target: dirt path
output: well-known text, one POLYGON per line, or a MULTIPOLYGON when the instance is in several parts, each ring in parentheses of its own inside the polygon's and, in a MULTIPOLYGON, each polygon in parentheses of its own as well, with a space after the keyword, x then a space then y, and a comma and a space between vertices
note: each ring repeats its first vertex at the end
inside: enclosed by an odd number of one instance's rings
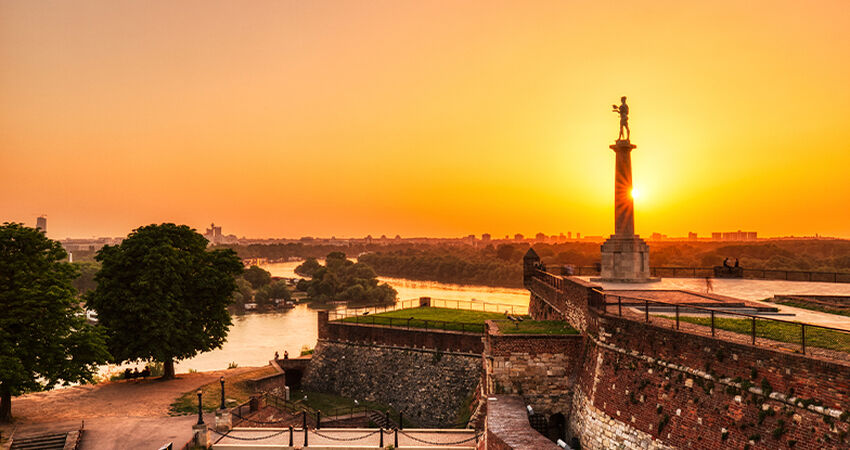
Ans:
POLYGON ((235 369, 177 375, 177 379, 164 381, 158 379, 117 381, 93 385, 76 386, 29 394, 13 398, 12 405, 12 413, 19 427, 32 423, 69 421, 106 417, 164 417, 169 415, 169 407, 173 401, 183 393, 196 389, 205 384, 218 380, 220 376, 230 376, 257 369, 247 367, 235 369))

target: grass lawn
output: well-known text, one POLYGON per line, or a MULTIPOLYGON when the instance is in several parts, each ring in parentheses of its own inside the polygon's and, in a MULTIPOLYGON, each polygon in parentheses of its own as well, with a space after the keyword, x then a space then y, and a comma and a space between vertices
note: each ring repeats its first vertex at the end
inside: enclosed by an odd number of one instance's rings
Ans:
MULTIPOLYGON (((806 345, 839 351, 850 352, 850 334, 811 326, 806 326, 806 345)), ((797 344, 801 344, 801 325, 765 320, 756 320, 756 337, 797 344)), ((742 334, 751 335, 753 322, 749 319, 738 319, 718 317, 714 319, 716 328, 742 334)), ((711 319, 707 317, 680 316, 680 321, 711 327, 711 319)), ((675 320, 675 317, 661 316, 670 319, 675 320)))
MULTIPOLYGON (((225 404, 229 407, 246 402, 253 393, 247 384, 247 380, 277 373, 271 366, 267 366, 225 378, 225 400, 235 400, 225 404)), ((170 411, 172 415, 179 415, 197 413, 197 394, 195 390, 185 393, 175 400, 171 405, 170 411)), ((221 404, 221 386, 218 380, 201 387, 202 393, 203 409, 208 412, 215 411, 221 404)))
POLYGON ((419 307, 392 311, 370 315, 344 318, 340 321, 354 323, 364 323, 405 327, 409 326, 413 328, 428 328, 450 330, 483 332, 485 320, 501 319, 505 318, 504 314, 478 311, 459 310, 446 308, 419 307), (408 318, 412 318, 408 323, 408 318))
POLYGON ((787 300, 775 302, 774 303, 805 309, 821 312, 838 315, 846 316, 850 316, 850 311, 837 309, 824 306, 820 305, 813 304, 801 301, 787 300))
POLYGON ((509 320, 501 319, 497 321, 502 334, 530 334, 553 335, 567 335, 578 334, 578 331, 573 328, 565 321, 536 321, 527 319, 518 323, 513 323, 509 320))

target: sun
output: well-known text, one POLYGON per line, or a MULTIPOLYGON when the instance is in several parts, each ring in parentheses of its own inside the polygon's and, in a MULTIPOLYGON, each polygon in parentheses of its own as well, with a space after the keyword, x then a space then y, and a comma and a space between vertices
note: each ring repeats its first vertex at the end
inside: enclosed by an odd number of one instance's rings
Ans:
POLYGON ((640 193, 636 188, 632 188, 631 193, 631 197, 634 199, 636 199, 640 197, 640 193))

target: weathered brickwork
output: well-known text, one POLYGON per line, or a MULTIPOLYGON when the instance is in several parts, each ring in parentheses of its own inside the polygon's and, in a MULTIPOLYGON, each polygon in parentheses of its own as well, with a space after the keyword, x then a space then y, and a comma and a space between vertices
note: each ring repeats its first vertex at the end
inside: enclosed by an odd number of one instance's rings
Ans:
POLYGON ((574 277, 557 277, 538 272, 535 276, 526 277, 526 286, 532 294, 528 313, 536 320, 548 320, 565 318, 570 325, 583 332, 594 325, 588 321, 593 319, 589 317, 588 305, 602 300, 599 286, 574 277))
POLYGON ((583 449, 596 450, 606 450, 615 448, 630 449, 667 449, 672 448, 655 439, 650 434, 642 432, 630 426, 619 417, 613 418, 597 408, 589 401, 581 389, 577 389, 574 393, 572 400, 573 420, 569 422, 570 431, 573 436, 581 436, 580 441, 583 449))
MULTIPOLYGON (((606 317, 600 320, 599 344, 589 343, 578 385, 593 405, 605 414, 617 419, 674 447, 709 448, 720 446, 762 448, 848 448, 847 435, 850 424, 846 422, 850 389, 850 367, 799 356, 687 334, 622 319, 606 317)), ((589 435, 585 427, 582 443, 589 435)))
POLYGON ((489 331, 485 343, 486 384, 489 394, 511 394, 518 395, 538 413, 548 416, 558 413, 569 416, 575 373, 583 342, 583 338, 579 335, 542 336, 538 335, 504 335, 498 333, 498 326, 492 322, 488 322, 489 331))
POLYGON ((445 426, 456 423, 459 409, 474 395, 480 378, 482 368, 480 356, 474 356, 446 353, 435 351, 385 347, 372 344, 355 344, 320 340, 317 344, 313 357, 301 383, 309 390, 332 393, 348 397, 391 405, 422 426, 445 426))
POLYGON ((586 283, 545 274, 538 277, 525 277, 533 300, 561 311, 570 323, 586 332, 583 350, 573 349, 565 364, 578 368, 572 388, 569 427, 571 437, 577 437, 584 448, 764 448, 829 449, 850 448, 850 367, 844 364, 691 334, 613 316, 602 316, 586 305, 593 302, 596 289, 586 283))

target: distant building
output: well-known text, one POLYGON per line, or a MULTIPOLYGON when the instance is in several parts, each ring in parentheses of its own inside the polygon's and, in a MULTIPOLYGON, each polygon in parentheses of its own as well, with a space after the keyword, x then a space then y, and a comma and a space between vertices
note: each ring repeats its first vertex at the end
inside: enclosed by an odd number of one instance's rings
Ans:
POLYGON ((562 233, 560 233, 557 240, 559 241, 557 242, 563 242, 567 240, 567 236, 566 236, 562 233))
POLYGON ((41 230, 42 232, 46 233, 47 229, 47 218, 44 216, 40 216, 37 218, 36 225, 36 229, 41 230))
POLYGON ((517 233, 514 237, 514 240, 520 241, 524 239, 524 236, 522 234, 517 233))
POLYGON ((482 234, 481 239, 482 242, 485 243, 489 243, 491 240, 491 235, 488 233, 484 233, 486 234, 482 234))
POLYGON ((688 240, 694 241, 698 239, 697 233, 693 232, 689 232, 688 235, 688 240))
POLYGON ((572 240, 572 232, 570 231, 568 231, 567 236, 567 240, 572 240))
POLYGON ((738 231, 717 233, 718 232, 712 232, 712 240, 731 241, 752 241, 757 240, 757 232, 746 232, 739 230, 738 231))
POLYGON ((536 234, 535 239, 535 240, 540 241, 545 241, 547 237, 544 233, 540 232, 536 234))
POLYGON ((653 240, 659 241, 664 240, 667 238, 667 235, 655 232, 651 234, 650 239, 653 240))
POLYGON ((581 234, 582 233, 578 232, 576 234, 576 239, 579 240, 581 239, 581 234))

